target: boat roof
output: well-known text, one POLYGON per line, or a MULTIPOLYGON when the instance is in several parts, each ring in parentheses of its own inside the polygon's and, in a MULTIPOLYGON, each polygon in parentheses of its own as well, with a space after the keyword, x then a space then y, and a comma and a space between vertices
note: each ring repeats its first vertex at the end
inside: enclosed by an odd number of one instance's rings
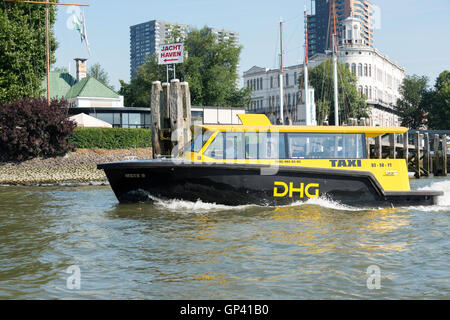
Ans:
POLYGON ((239 118, 241 119, 242 125, 201 125, 205 130, 216 131, 246 132, 265 131, 277 132, 310 133, 362 133, 366 134, 366 137, 377 137, 384 134, 391 133, 395 133, 399 134, 407 132, 409 128, 401 127, 383 127, 375 126, 377 127, 365 126, 298 126, 276 125, 271 125, 270 120, 263 114, 238 114, 239 118))

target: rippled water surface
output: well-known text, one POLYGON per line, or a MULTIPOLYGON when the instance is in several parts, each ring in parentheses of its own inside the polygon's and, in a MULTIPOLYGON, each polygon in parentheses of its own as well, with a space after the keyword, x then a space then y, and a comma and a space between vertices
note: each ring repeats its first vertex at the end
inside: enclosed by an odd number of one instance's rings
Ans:
POLYGON ((353 208, 321 200, 280 208, 251 206, 233 207, 178 201, 158 201, 153 204, 119 205, 110 187, 0 187, 0 298, 9 299, 369 299, 450 299, 450 179, 411 180, 413 189, 438 189, 446 192, 437 206, 387 209, 365 208, 353 208), (368 289, 367 282, 369 276, 366 269, 376 265, 380 271, 380 289, 368 289), (75 274, 66 273, 69 266, 77 266, 80 271, 80 290, 72 290, 67 285, 67 279, 75 274))

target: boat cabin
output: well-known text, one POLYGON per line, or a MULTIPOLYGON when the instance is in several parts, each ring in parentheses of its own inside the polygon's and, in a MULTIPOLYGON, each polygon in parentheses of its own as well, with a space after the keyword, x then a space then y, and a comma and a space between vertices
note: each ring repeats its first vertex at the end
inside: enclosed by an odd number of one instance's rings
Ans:
POLYGON ((272 126, 267 118, 263 115, 239 115, 243 124, 239 126, 202 126, 195 129, 193 142, 190 146, 190 152, 197 155, 196 161, 200 155, 203 160, 249 160, 256 159, 260 160, 269 159, 367 159, 367 138, 375 137, 387 133, 404 133, 406 128, 359 127, 305 126, 272 126))

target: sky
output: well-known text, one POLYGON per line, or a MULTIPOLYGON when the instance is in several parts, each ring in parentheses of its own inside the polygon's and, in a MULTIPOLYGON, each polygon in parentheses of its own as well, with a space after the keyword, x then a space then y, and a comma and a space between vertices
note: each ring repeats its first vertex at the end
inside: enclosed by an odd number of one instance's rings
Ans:
MULTIPOLYGON (((310 11, 311 1, 299 0, 270 1, 266 0, 169 0, 162 1, 146 0, 120 1, 116 0, 76 0, 81 4, 90 4, 83 9, 86 19, 88 39, 90 43, 91 53, 90 56, 77 31, 68 28, 67 21, 71 14, 72 7, 58 6, 57 20, 54 29, 59 46, 56 52, 56 67, 67 67, 74 75, 75 67, 74 58, 88 58, 88 67, 98 62, 107 71, 111 83, 116 89, 120 88, 119 79, 130 82, 130 26, 156 19, 188 25, 197 28, 207 26, 239 32, 240 43, 243 47, 240 59, 240 76, 253 66, 272 68, 279 67, 279 53, 280 49, 279 22, 283 19, 283 43, 285 66, 302 63, 304 59, 304 8, 310 11)), ((450 0, 373 0, 372 3, 380 8, 381 16, 379 28, 375 30, 374 37, 375 46, 379 51, 404 68, 407 75, 419 74, 429 77, 432 86, 436 78, 443 70, 450 70, 450 0)))

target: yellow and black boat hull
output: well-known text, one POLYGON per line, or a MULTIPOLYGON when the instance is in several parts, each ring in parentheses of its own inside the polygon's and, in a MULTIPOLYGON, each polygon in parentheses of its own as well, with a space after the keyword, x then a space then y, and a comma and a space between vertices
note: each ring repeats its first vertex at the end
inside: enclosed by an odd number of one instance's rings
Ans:
POLYGON ((206 202, 233 206, 250 204, 276 206, 322 197, 345 204, 355 206, 372 206, 381 207, 427 205, 437 204, 437 197, 444 195, 439 191, 385 191, 371 172, 365 171, 347 170, 293 166, 280 166, 275 173, 270 173, 270 166, 257 164, 213 164, 198 162, 177 162, 169 160, 143 160, 118 162, 98 165, 98 169, 103 169, 117 198, 121 203, 132 202, 151 201, 149 195, 160 198, 194 201, 200 200, 206 202))

